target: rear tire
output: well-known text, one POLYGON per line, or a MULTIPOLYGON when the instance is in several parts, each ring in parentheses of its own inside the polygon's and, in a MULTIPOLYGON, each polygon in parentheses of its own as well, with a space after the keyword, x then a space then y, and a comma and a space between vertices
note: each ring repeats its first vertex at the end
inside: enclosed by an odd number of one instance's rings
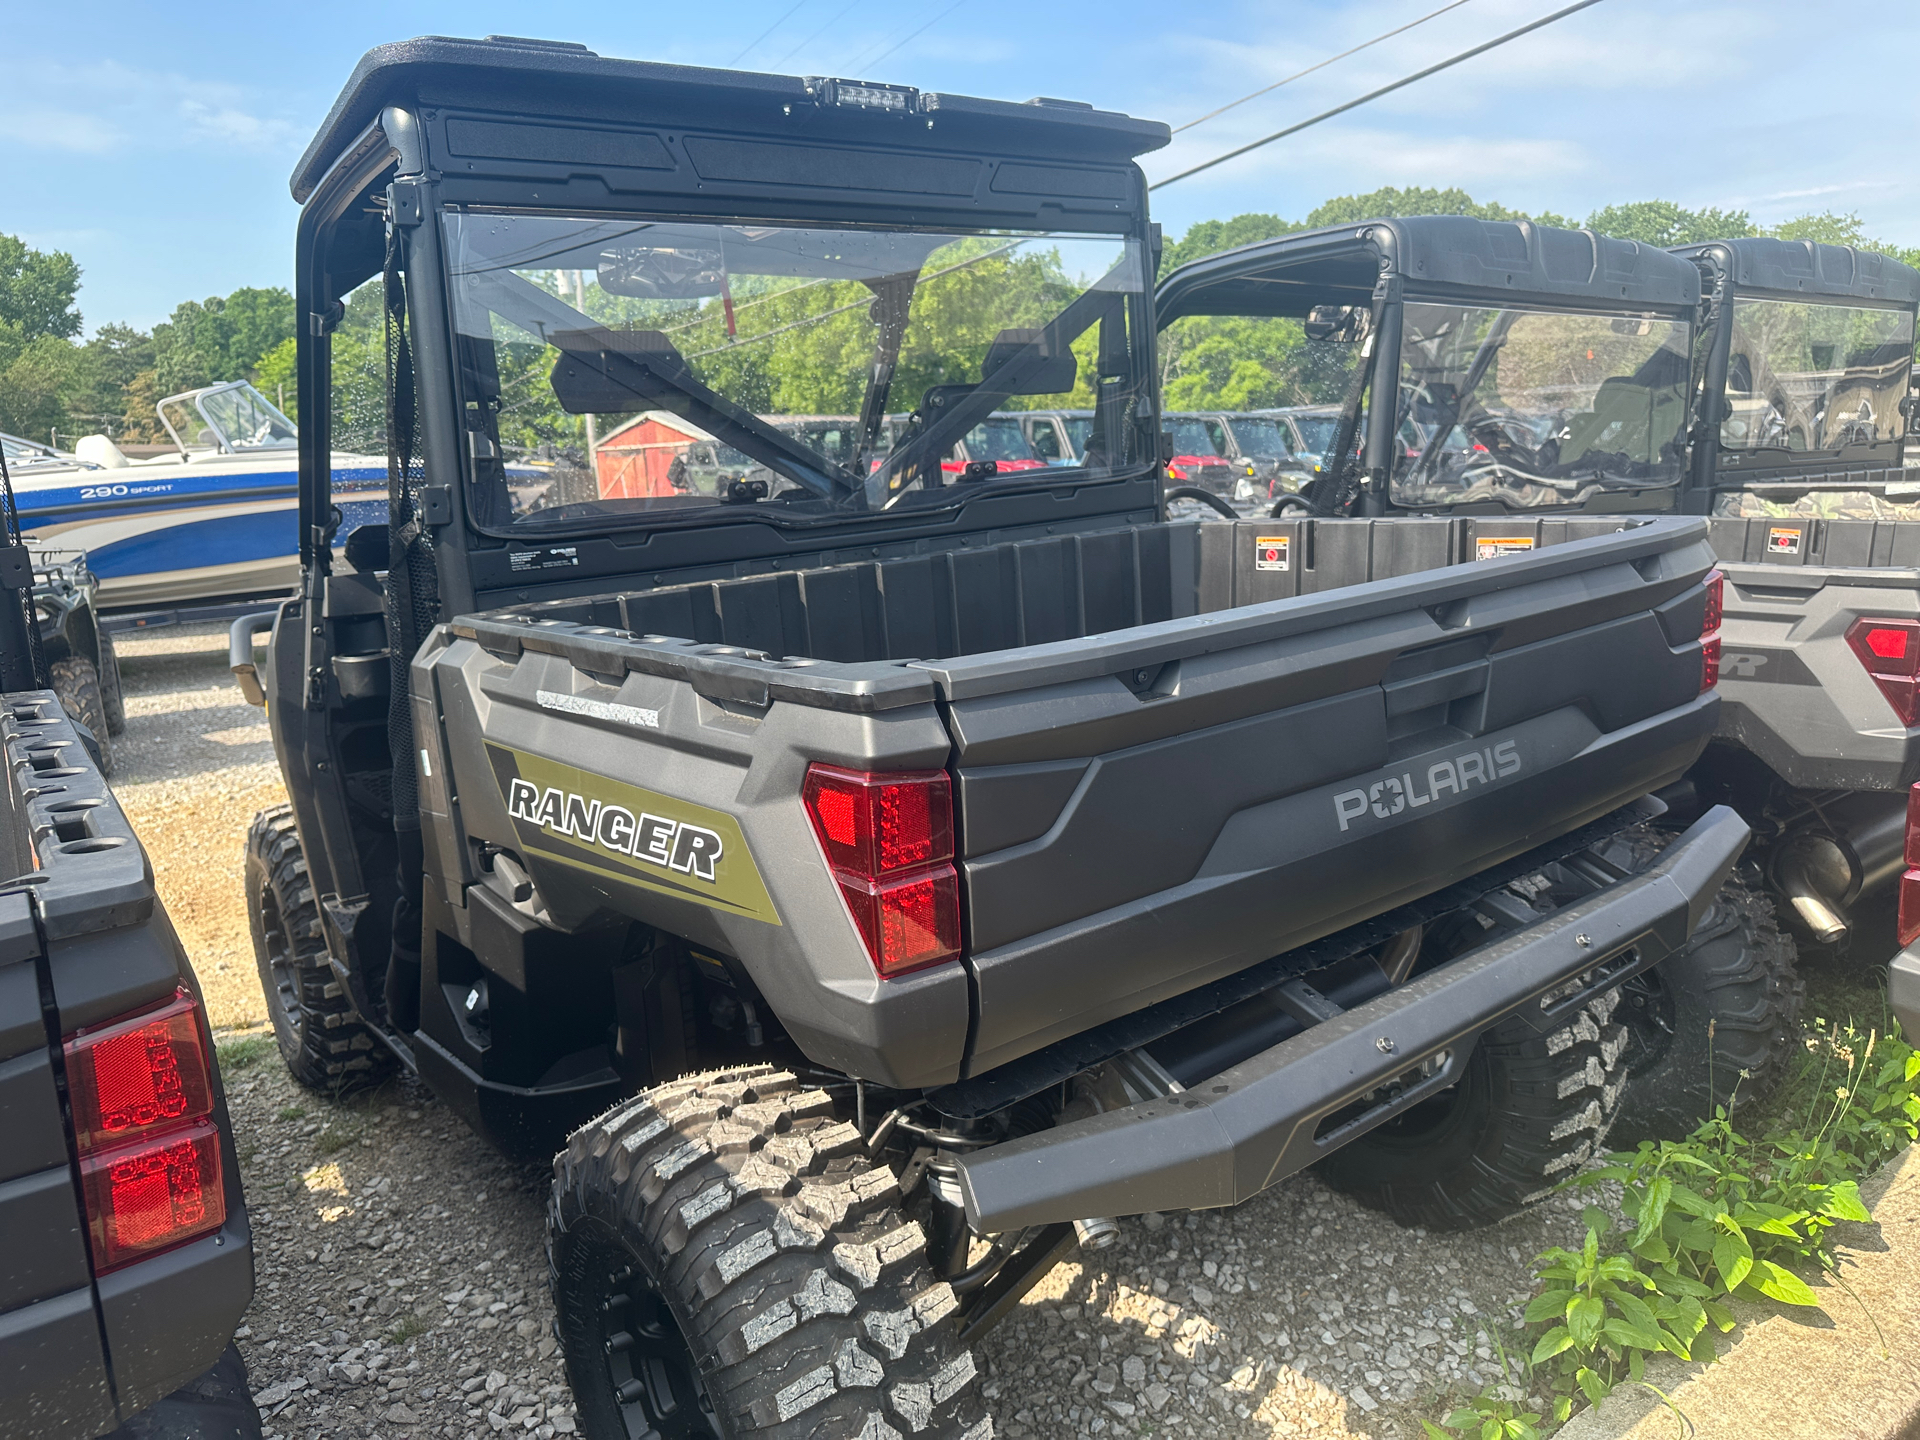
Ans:
POLYGON ((1631 1074, 1614 1132, 1615 1145, 1630 1149, 1642 1141, 1678 1140, 1691 1133, 1721 1105, 1743 1107, 1765 1098, 1784 1077, 1796 1048, 1804 991, 1794 942, 1778 928, 1770 900, 1740 880, 1729 880, 1717 895, 1687 946, 1623 987, 1625 1002, 1618 1013, 1631 1036, 1627 1060, 1631 1074))
POLYGON ((655 1088, 576 1131, 556 1161, 548 1221, 550 1280, 568 1372, 583 1432, 591 1440, 637 1440, 640 1436, 897 1440, 909 1434, 944 1440, 989 1440, 993 1428, 974 1384, 974 1362, 945 1321, 958 1304, 949 1286, 931 1275, 920 1226, 904 1218, 893 1172, 869 1159, 855 1127, 837 1119, 825 1092, 802 1089, 792 1075, 762 1066, 697 1075, 655 1088))
POLYGON ((1613 989, 1583 1005, 1570 1024, 1546 1036, 1511 1016, 1479 1038, 1458 1084, 1345 1146, 1318 1164, 1319 1173, 1329 1184, 1406 1226, 1439 1231, 1468 1230, 1497 1222, 1547 1194, 1602 1148, 1617 1112, 1626 1076, 1621 1060, 1628 1043, 1626 1029, 1614 1020, 1620 993, 1613 989))
POLYGON ((108 724, 99 675, 92 662, 82 657, 71 656, 52 663, 50 673, 52 687, 63 709, 73 719, 86 726, 97 743, 101 772, 104 777, 111 777, 114 766, 108 724))
POLYGON ((103 710, 108 732, 116 737, 126 731, 126 720, 123 685, 117 653, 111 633, 98 627, 96 621, 96 630, 100 663, 98 667, 103 710))
POLYGON ((358 1014, 331 966, 316 900, 290 806, 280 805, 259 813, 248 831, 245 878, 250 926, 259 974, 277 1044, 290 1074, 305 1087, 334 1095, 378 1082, 392 1066, 392 1055, 358 1014))

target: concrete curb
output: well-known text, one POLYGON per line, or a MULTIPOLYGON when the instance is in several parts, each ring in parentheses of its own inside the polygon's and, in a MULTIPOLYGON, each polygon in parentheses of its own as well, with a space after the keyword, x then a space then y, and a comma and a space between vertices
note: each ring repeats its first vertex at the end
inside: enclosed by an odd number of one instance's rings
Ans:
POLYGON ((1918 1146, 1899 1156, 1861 1186, 1875 1223, 1838 1226, 1841 1273, 1853 1294, 1830 1280, 1815 1283, 1826 1317, 1775 1304, 1738 1304, 1734 1308, 1742 1323, 1720 1341, 1722 1357, 1716 1364, 1689 1364, 1664 1356, 1647 1367, 1647 1380, 1666 1394, 1674 1409, 1640 1386, 1624 1385, 1601 1406, 1581 1414, 1560 1431, 1557 1440, 1833 1440, 1887 1440, 1920 1433, 1920 1240, 1920 1150, 1918 1146))

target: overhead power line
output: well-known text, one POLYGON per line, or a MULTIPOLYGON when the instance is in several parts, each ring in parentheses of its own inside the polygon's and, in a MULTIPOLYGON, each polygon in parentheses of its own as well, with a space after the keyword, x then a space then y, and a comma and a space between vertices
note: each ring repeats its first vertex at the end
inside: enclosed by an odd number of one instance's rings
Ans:
POLYGON ((797 0, 795 3, 728 62, 729 67, 736 65, 763 42, 804 5, 807 0, 797 0))
POLYGON ((1416 19, 1359 44, 1242 97, 1175 128, 1172 133, 1177 134, 1217 117, 1232 109, 1271 92, 1372 46, 1401 34, 1465 4, 1469 0, 1451 0, 1451 2, 1416 19))
POLYGON ((1158 190, 1292 135, 1433 75, 1596 4, 1600 0, 1579 0, 1573 4, 1350 101, 1194 166, 1150 185, 1149 190, 1158 190))

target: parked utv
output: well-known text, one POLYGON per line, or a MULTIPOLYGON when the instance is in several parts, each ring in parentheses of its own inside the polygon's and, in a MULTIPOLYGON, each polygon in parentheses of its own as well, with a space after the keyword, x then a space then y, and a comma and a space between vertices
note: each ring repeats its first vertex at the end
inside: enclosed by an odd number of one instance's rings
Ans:
POLYGON ((83 552, 33 547, 30 551, 34 582, 33 603, 50 683, 67 714, 87 727, 103 776, 113 774, 112 738, 125 732, 126 720, 119 666, 111 634, 101 622, 97 609, 98 582, 87 567, 83 552))
POLYGON ((259 1437, 260 1423, 232 1335, 254 1291, 250 1233, 227 1109, 196 979, 154 893, 144 852, 53 691, 0 692, 0 747, 8 766, 0 791, 0 1237, 0 1398, 6 1435, 51 1440, 109 1433, 259 1437))
POLYGON ((1920 584, 1910 572, 1920 535, 1905 506, 1901 451, 1920 275, 1886 257, 1811 243, 1740 239, 1666 253, 1581 232, 1447 217, 1373 221, 1251 246, 1183 267, 1159 287, 1162 324, 1205 304, 1207 314, 1262 315, 1262 286, 1281 278, 1313 295, 1307 333, 1350 342, 1353 380, 1340 419, 1345 438, 1370 428, 1378 376, 1394 375, 1398 422, 1422 440, 1323 478, 1275 513, 1386 513, 1492 517, 1477 522, 1481 558, 1509 556, 1548 543, 1566 517, 1642 513, 1707 514, 1726 585, 1719 676, 1725 699, 1714 744, 1667 799, 1676 824, 1719 802, 1737 809, 1757 833, 1750 865, 1683 964, 1668 964, 1630 989, 1635 1081, 1620 1135, 1670 1133, 1698 1121, 1709 1068, 1753 1096, 1778 1073, 1799 999, 1790 950, 1767 912, 1804 937, 1831 943, 1847 935, 1847 907, 1900 872, 1908 785, 1920 776, 1920 704, 1911 677, 1920 647, 1920 584), (1688 1042, 1717 1018, 1715 1050, 1688 1042))
POLYGON ((559 1330, 587 1435, 988 1435, 968 1347, 1074 1244, 1107 1244, 1117 1214, 1234 1204, 1310 1163, 1408 1223, 1461 1227, 1508 1215, 1594 1153, 1621 1095, 1620 988, 1686 946, 1746 842, 1740 818, 1716 808, 1670 839, 1650 827, 1713 731, 1716 594, 1702 520, 1570 518, 1503 566, 1475 565, 1486 522, 1466 517, 1167 523, 1151 306, 1156 241, 1135 156, 1167 143, 1166 127, 1084 107, 606 60, 576 46, 424 39, 366 56, 296 171, 303 581, 298 597, 235 628, 235 673, 262 699, 293 803, 258 818, 247 849, 249 910, 280 1047, 296 1077, 331 1088, 405 1063, 504 1149, 555 1158, 549 1239, 559 1330), (532 414, 551 431, 664 409, 753 459, 780 485, 514 509, 503 470, 532 414), (340 316, 369 304, 382 312, 391 518, 354 532, 338 569, 327 456, 340 316), (1061 408, 1090 390, 1094 414, 1076 465, 948 472, 951 448, 1011 401, 1061 408), (832 459, 758 416, 793 413, 798 392, 859 421, 850 453, 832 459))

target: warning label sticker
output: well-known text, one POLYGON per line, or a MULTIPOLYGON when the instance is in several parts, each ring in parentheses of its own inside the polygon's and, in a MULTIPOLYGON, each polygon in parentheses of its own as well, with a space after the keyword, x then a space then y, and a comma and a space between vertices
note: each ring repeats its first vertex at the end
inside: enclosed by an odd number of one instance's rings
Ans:
POLYGON ((577 546, 554 546, 541 549, 509 552, 510 568, 514 573, 578 566, 580 562, 577 546))
POLYGON ((1535 540, 1529 536, 1482 536, 1476 538, 1476 561, 1484 561, 1507 555, 1529 552, 1535 548, 1535 540))
POLYGON ((1805 531, 1798 527, 1777 527, 1769 527, 1766 549, 1767 553, 1779 555, 1791 555, 1800 553, 1805 531))
POLYGON ((1290 567, 1290 536, 1264 536, 1255 538, 1255 571, 1288 571, 1290 567))

